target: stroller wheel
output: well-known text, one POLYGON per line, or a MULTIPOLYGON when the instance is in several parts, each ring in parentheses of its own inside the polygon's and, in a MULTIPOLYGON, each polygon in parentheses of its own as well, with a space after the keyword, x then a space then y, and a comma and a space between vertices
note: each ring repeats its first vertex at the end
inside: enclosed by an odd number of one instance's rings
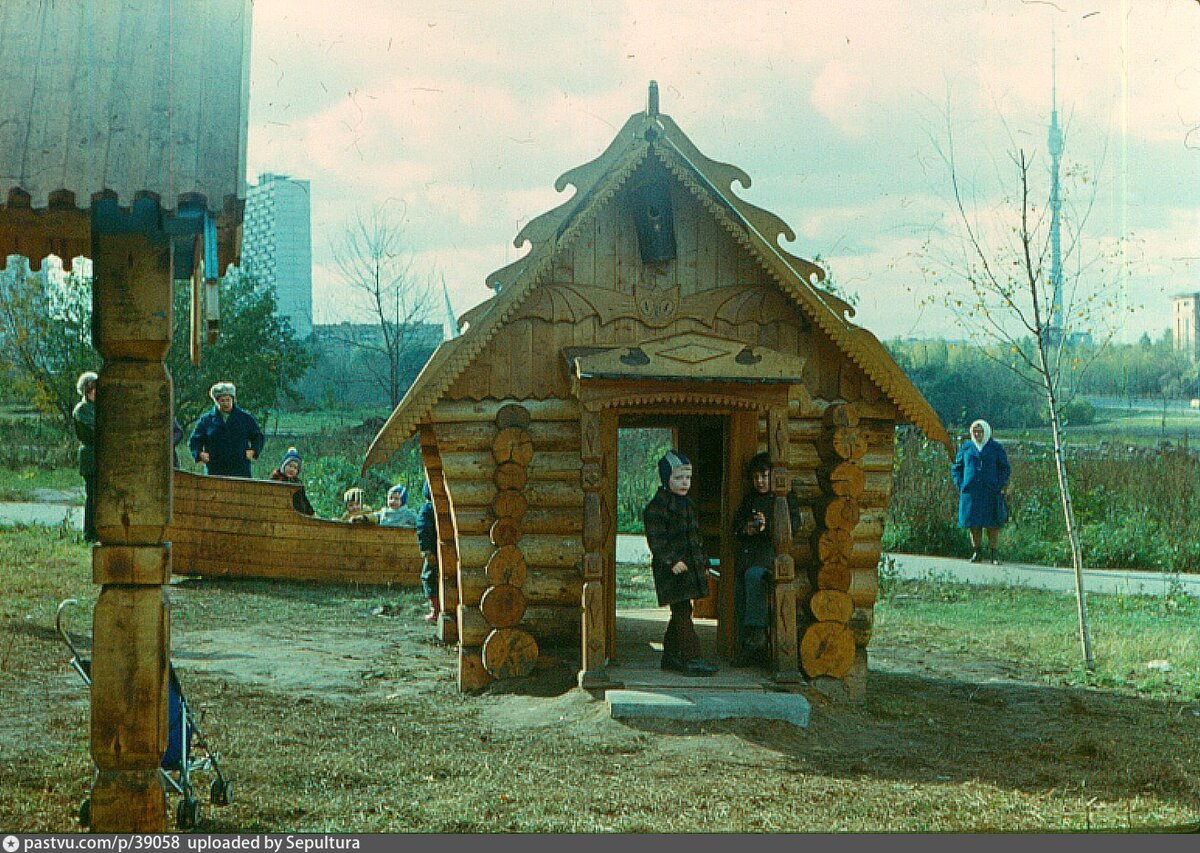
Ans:
POLYGON ((176 821, 178 829, 183 830, 189 830, 195 828, 201 819, 201 810, 198 801, 186 798, 179 803, 176 813, 176 821))
POLYGON ((218 778, 214 779, 210 787, 210 797, 212 804, 219 806, 224 806, 229 805, 233 798, 232 789, 232 785, 229 781, 218 778))
POLYGON ((81 826, 87 828, 91 828, 91 802, 90 797, 83 799, 78 810, 78 819, 81 826))

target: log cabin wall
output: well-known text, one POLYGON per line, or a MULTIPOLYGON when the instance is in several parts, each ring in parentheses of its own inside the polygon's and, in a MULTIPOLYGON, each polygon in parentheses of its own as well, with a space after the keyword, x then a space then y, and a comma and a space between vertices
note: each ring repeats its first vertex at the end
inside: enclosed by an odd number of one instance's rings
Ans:
MULTIPOLYGON (((838 370, 840 399, 810 399, 802 388, 793 388, 789 409, 787 469, 801 506, 801 529, 793 535, 792 553, 796 563, 799 611, 796 624, 800 642, 802 669, 821 687, 857 700, 864 697, 868 646, 873 625, 873 608, 878 591, 878 567, 888 499, 891 492, 895 410, 855 365, 843 360, 838 370)), ((768 426, 766 417, 759 419, 758 450, 768 450, 768 426)))
MULTIPOLYGON (((456 635, 459 642, 459 684, 465 691, 481 688, 502 672, 499 665, 485 666, 485 647, 493 640, 536 660, 538 646, 580 642, 581 578, 583 492, 579 488, 580 462, 579 407, 571 400, 504 399, 443 401, 434 408, 428 428, 433 434, 453 520, 457 579, 456 635)), ((505 653, 504 660, 510 669, 512 655, 505 653)))
MULTIPOLYGON (((951 443, 935 414, 874 336, 850 321, 851 307, 820 287, 823 270, 783 248, 795 235, 782 219, 741 199, 733 185, 750 186, 742 170, 707 158, 657 106, 653 91, 648 112, 632 115, 602 155, 562 175, 555 186, 577 189, 563 204, 529 221, 515 240, 530 252, 487 278, 494 296, 462 316, 463 336, 443 344, 372 444, 364 466, 379 464, 416 430, 421 432, 423 454, 444 480, 443 576, 448 604, 458 594, 455 628, 461 644, 460 683, 467 690, 534 665, 540 643, 583 640, 580 684, 604 682, 604 651, 613 652, 611 625, 614 476, 604 465, 615 452, 617 427, 625 415, 723 418, 723 515, 742 495, 741 469, 758 445, 772 447, 775 529, 772 603, 773 677, 795 682, 800 671, 861 687, 875 595, 883 512, 890 489, 891 434, 895 421, 913 422, 950 451, 951 443), (791 490, 801 499, 801 522, 792 530, 785 497, 791 490)), ((732 601, 721 586, 722 651, 729 652, 732 601)), ((733 548, 722 530, 722 560, 730 561, 733 548)))

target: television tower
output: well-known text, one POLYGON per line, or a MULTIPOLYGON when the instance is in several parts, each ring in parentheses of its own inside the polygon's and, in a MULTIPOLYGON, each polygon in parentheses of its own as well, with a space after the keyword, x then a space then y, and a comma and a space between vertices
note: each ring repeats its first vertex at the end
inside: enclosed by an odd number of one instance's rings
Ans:
POLYGON ((1060 163, 1063 146, 1063 139, 1058 121, 1056 95, 1056 60, 1055 47, 1052 41, 1052 110, 1048 138, 1048 147, 1051 157, 1051 190, 1050 197, 1051 219, 1050 231, 1051 243, 1051 259, 1050 282, 1052 293, 1052 300, 1047 320, 1047 337, 1054 346, 1062 341, 1063 329, 1062 275, 1060 212, 1061 208, 1060 181, 1060 163))

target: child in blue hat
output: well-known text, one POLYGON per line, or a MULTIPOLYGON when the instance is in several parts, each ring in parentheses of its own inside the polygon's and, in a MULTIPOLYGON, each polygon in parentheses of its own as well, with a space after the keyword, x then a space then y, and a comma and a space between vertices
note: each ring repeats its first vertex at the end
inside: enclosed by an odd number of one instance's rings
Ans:
POLYGON ((687 457, 672 449, 659 460, 658 469, 661 486, 643 512, 644 529, 652 555, 652 568, 658 603, 670 607, 671 615, 663 641, 662 668, 694 676, 712 676, 718 668, 703 658, 692 617, 692 601, 708 596, 707 572, 708 560, 705 554, 695 507, 687 495, 691 487, 692 466, 687 457))

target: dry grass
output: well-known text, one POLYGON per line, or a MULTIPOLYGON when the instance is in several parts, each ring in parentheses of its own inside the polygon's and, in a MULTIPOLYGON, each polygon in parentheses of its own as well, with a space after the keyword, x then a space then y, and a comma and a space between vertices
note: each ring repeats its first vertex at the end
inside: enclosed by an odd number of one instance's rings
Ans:
MULTIPOLYGON (((551 697, 504 694, 463 697, 454 688, 451 654, 427 638, 416 592, 205 581, 172 587, 176 658, 191 702, 209 711, 205 727, 222 752, 237 793, 233 806, 207 809, 202 831, 636 832, 756 831, 1049 831, 1146 829, 1186 824, 1200 811, 1200 770, 1194 747, 1200 732, 1197 703, 1108 691, 1044 685, 1032 665, 942 644, 940 628, 931 622, 919 642, 888 635, 882 618, 875 639, 868 702, 854 709, 815 700, 810 729, 752 720, 703 725, 628 726, 609 719, 602 704, 575 690, 551 697), (303 651, 329 681, 320 690, 279 683, 287 663, 303 651), (381 602, 399 603, 401 616, 388 619, 371 614, 381 602), (239 644, 209 655, 207 642, 219 634, 239 644), (317 657, 328 636, 338 640, 317 657)), ((93 597, 83 548, 68 539, 26 532, 0 538, 5 593, 0 602, 0 783, 0 826, 11 831, 69 831, 88 782, 86 697, 50 628, 54 606, 62 596, 93 597)))

